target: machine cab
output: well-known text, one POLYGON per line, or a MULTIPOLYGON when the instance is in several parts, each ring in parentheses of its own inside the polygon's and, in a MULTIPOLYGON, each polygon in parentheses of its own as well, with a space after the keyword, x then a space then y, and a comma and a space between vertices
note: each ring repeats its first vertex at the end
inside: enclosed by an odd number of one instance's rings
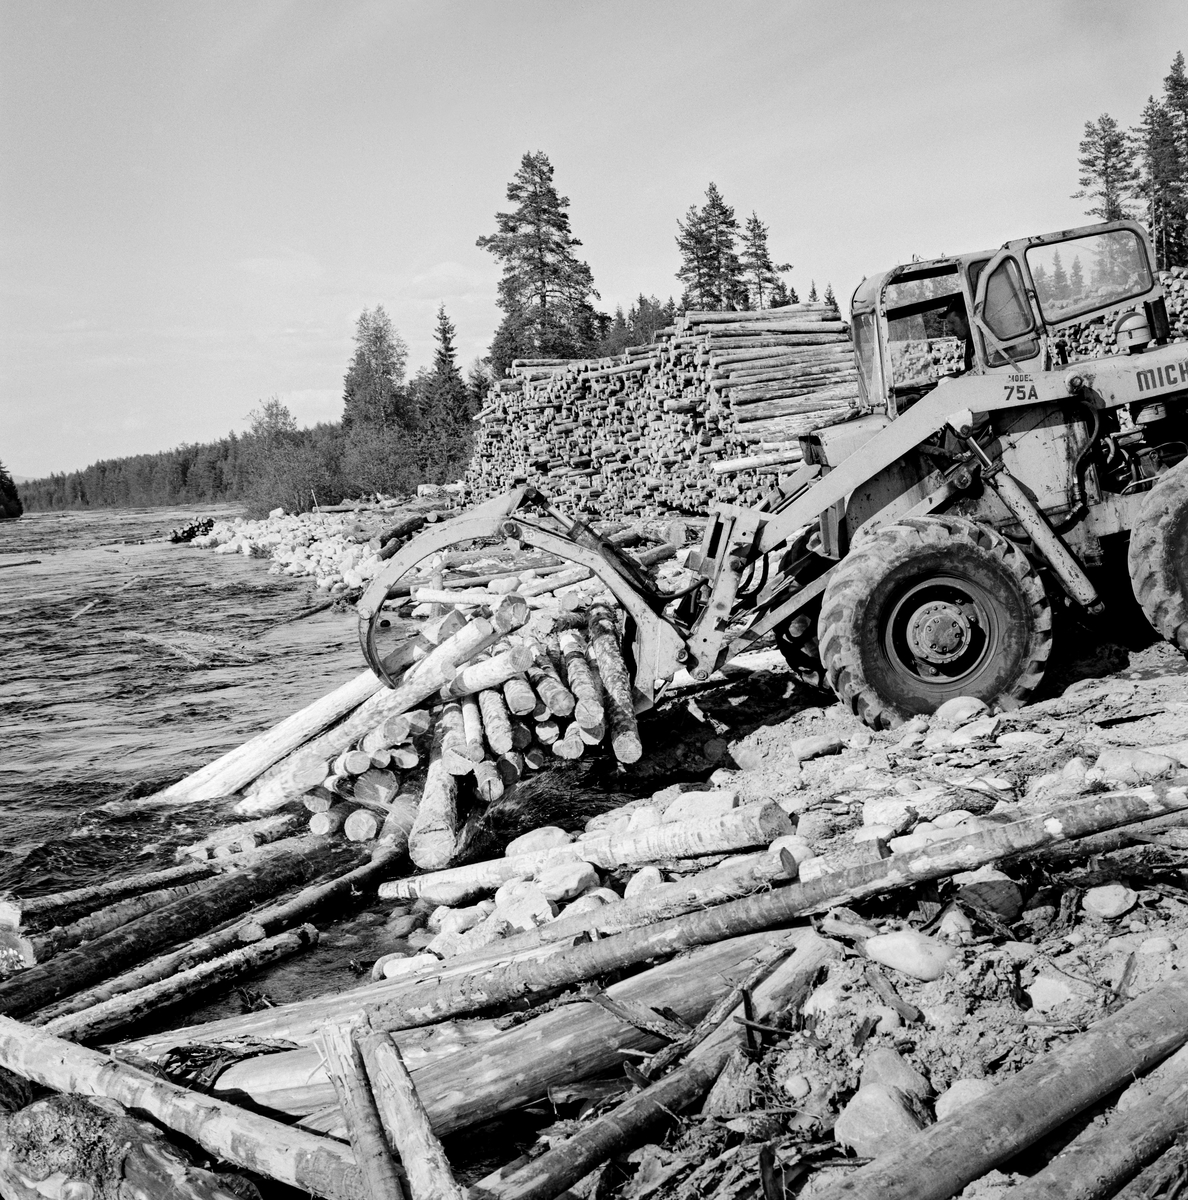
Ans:
POLYGON ((1166 340, 1167 321, 1145 231, 1134 222, 1118 221, 1009 242, 1000 249, 907 264, 862 281, 852 298, 852 329, 862 402, 867 411, 884 411, 892 419, 945 379, 968 373, 1048 370, 1067 362, 1059 327, 1094 319, 1119 308, 1142 305, 1152 341, 1166 340))

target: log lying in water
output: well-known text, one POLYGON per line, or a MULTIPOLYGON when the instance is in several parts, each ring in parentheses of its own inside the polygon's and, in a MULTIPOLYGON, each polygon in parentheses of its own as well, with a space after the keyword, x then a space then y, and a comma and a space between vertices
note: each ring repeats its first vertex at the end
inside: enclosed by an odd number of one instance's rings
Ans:
POLYGON ((96 907, 104 903, 166 886, 208 877, 222 869, 221 865, 197 862, 135 875, 44 896, 24 898, 7 895, 0 896, 0 929, 18 929, 29 922, 50 919, 59 912, 96 907))
POLYGON ((208 1095, 192 1092, 101 1054, 0 1015, 0 1066, 51 1089, 79 1095, 108 1097, 133 1110, 145 1113, 225 1161, 332 1200, 365 1200, 361 1177, 349 1149, 341 1144, 277 1122, 208 1095))
POLYGON ((62 1016, 44 1023, 43 1028, 54 1035, 78 1041, 90 1041, 185 1000, 209 988, 292 955, 318 942, 318 932, 312 925, 307 925, 250 944, 141 988, 123 993, 77 1013, 62 1016))
POLYGON ((292 897, 267 905, 219 930, 194 939, 148 962, 85 991, 78 992, 38 1011, 28 1020, 40 1025, 102 1003, 112 998, 150 985, 244 945, 259 941, 269 935, 313 915, 330 902, 355 895, 390 871, 403 857, 404 845, 395 843, 377 851, 370 861, 329 879, 309 885, 292 897))
POLYGON ((43 963, 58 953, 70 949, 170 904, 202 887, 201 880, 125 898, 98 910, 68 925, 54 927, 41 934, 24 936, 16 932, 0 929, 0 947, 18 953, 27 966, 43 963))
POLYGON ((159 948, 212 926, 245 909, 254 901, 310 879, 331 866, 358 857, 360 848, 352 844, 303 839, 304 845, 266 854, 255 866, 207 881, 192 893, 95 939, 82 947, 65 952, 48 962, 31 968, 0 984, 0 1012, 17 1016, 41 1007, 61 996, 83 988, 159 948))

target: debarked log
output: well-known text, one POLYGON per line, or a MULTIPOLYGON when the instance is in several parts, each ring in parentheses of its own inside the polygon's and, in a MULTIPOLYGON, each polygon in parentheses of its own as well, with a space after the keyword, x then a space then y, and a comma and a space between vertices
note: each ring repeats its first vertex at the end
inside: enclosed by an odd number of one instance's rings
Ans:
MULTIPOLYGON (((663 1044, 655 1034, 637 1028, 592 1002, 580 1001, 541 1015, 525 1025, 487 1034, 467 1047, 444 1026, 429 1036, 394 1034, 437 1136, 443 1136, 544 1096, 550 1086, 575 1081, 618 1065, 624 1049, 654 1050, 663 1044), (447 1039, 445 1053, 434 1052, 435 1041, 447 1039)), ((730 940, 636 975, 606 990, 611 999, 672 1010, 692 1025, 736 982, 749 974, 753 957, 769 950, 773 938, 768 934, 730 940)), ((344 1131, 333 1090, 314 1047, 239 1061, 226 1069, 214 1083, 215 1093, 243 1093, 265 1109, 297 1115, 320 1114, 311 1124, 336 1136, 344 1131)), ((812 931, 796 930, 781 935, 796 943, 812 931)))

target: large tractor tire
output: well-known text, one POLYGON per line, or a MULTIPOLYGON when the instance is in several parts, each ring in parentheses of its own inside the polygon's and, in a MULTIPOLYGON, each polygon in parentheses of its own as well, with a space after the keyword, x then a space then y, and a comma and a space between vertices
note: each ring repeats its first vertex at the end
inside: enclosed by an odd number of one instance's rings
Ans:
POLYGON ((1052 614, 1043 585, 1021 550, 992 529, 961 517, 906 518, 883 526, 860 540, 838 567, 824 593, 819 624, 821 656, 830 686, 846 705, 872 728, 891 728, 913 715, 931 713, 949 698, 969 695, 1001 708, 1016 708, 1040 683, 1051 648, 1052 614))
POLYGON ((1158 478, 1141 507, 1137 523, 1131 534, 1128 552, 1128 565, 1133 592, 1149 622, 1158 633, 1188 655, 1188 460, 1184 460, 1158 478))

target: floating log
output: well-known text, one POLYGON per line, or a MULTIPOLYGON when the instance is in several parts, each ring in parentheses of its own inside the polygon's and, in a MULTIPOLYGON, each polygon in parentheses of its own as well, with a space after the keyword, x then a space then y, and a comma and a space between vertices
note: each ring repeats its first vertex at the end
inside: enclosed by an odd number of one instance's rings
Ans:
POLYGON ((352 897, 391 871, 403 855, 404 846, 398 843, 377 851, 369 862, 306 887, 293 896, 258 909, 218 930, 195 939, 125 973, 41 1009, 27 1019, 34 1024, 43 1025, 54 1019, 92 1007, 112 998, 150 985, 243 945, 258 942, 273 932, 283 929, 314 914, 331 901, 352 897))
POLYGON ((0 929, 0 946, 19 955, 26 966, 46 962, 56 954, 80 945, 145 915, 167 906, 202 887, 200 880, 117 901, 66 926, 56 926, 38 935, 22 936, 16 931, 0 929))
POLYGON ((283 932, 240 948, 139 989, 125 992, 77 1013, 61 1016, 44 1023, 42 1027, 49 1033, 76 1041, 88 1041, 126 1026, 185 1000, 209 988, 292 955, 318 942, 318 931, 311 925, 305 925, 296 930, 283 932))
POLYGON ((299 821, 297 814, 285 813, 220 828, 199 841, 177 849, 174 856, 180 861, 187 859, 202 860, 250 850, 296 832, 299 821))
POLYGON ((398 1152, 406 1170, 411 1200, 464 1200, 464 1194, 457 1184, 440 1141, 434 1133, 429 1119, 398 1047, 389 1033, 373 1031, 365 1021, 355 1029, 353 1035, 369 1081, 383 1129, 398 1152))
POLYGON ((347 1146, 280 1123, 215 1098, 175 1085, 107 1056, 0 1015, 0 1066, 47 1088, 87 1096, 106 1096, 135 1111, 144 1113, 219 1158, 329 1200, 365 1200, 359 1171, 347 1146))
POLYGON ((127 876, 105 882, 38 897, 18 897, 7 894, 0 896, 0 929, 18 929, 29 921, 43 920, 53 914, 73 909, 99 906, 131 894, 137 894, 186 881, 207 878, 223 868, 221 864, 194 862, 150 872, 127 876))
POLYGON ((297 850, 280 843, 281 851, 266 854, 256 865, 209 880, 187 895, 115 929, 78 948, 64 952, 47 962, 30 968, 0 984, 0 1011, 14 1016, 40 1008, 63 995, 81 989, 167 944, 196 934, 247 908, 253 900, 305 881, 358 852, 354 846, 320 842, 315 839, 299 839, 303 844, 297 850))

